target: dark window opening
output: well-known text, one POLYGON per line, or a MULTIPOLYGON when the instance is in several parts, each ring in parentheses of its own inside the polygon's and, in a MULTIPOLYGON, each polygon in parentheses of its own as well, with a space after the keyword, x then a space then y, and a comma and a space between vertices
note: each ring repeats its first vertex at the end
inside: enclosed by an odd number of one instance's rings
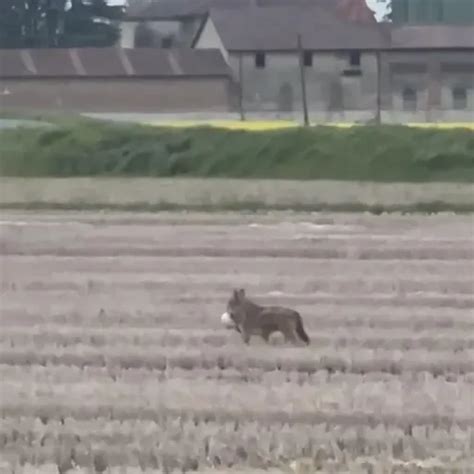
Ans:
POLYGON ((313 65, 313 53, 310 51, 304 51, 303 58, 304 66, 307 67, 312 67, 313 65))
POLYGON ((345 69, 344 71, 343 69, 342 75, 346 77, 358 77, 362 76, 362 71, 359 69, 345 69))
POLYGON ((173 40, 172 36, 166 36, 161 39, 161 47, 167 49, 172 47, 173 40))
POLYGON ((351 51, 350 54, 349 58, 350 62, 350 66, 355 67, 360 67, 361 63, 361 55, 359 51, 351 51))
POLYGON ((403 105, 403 109, 409 111, 415 111, 417 108, 417 94, 416 90, 412 87, 408 86, 403 89, 402 93, 403 105))
POLYGON ((135 30, 134 37, 134 48, 148 47, 153 46, 154 42, 154 36, 153 31, 148 28, 145 24, 139 24, 135 30))
POLYGON ((258 68, 264 68, 266 63, 266 60, 265 53, 261 52, 257 52, 255 56, 255 66, 258 68))
POLYGON ((453 108, 456 110, 462 110, 467 109, 467 91, 465 87, 459 86, 457 86, 453 88, 452 93, 452 98, 453 108))

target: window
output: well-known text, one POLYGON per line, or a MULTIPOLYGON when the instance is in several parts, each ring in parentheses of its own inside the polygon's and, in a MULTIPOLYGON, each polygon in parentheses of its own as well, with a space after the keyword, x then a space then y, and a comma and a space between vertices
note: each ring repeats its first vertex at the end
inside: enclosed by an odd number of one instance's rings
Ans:
POLYGON ((361 63, 361 55, 359 51, 351 51, 349 54, 350 67, 360 67, 361 63))
POLYGON ((358 77, 362 76, 362 71, 359 69, 345 69, 344 71, 343 69, 342 75, 345 77, 358 77))
POLYGON ((416 111, 417 109, 417 94, 416 89, 410 86, 407 86, 402 90, 403 109, 407 111, 416 111))
POLYGON ((312 67, 313 65, 313 53, 310 51, 304 51, 303 58, 304 66, 307 67, 312 67))
POLYGON ((171 36, 166 36, 161 39, 161 44, 162 48, 167 49, 171 48, 173 43, 173 37, 171 36))
POLYGON ((144 23, 140 23, 136 28, 134 34, 134 48, 148 47, 153 46, 155 40, 153 31, 144 23))
POLYGON ((452 100, 453 108, 456 110, 462 110, 467 109, 467 91, 465 87, 459 86, 457 86, 452 89, 452 100))
POLYGON ((263 52, 257 52, 255 56, 255 64, 256 68, 264 68, 265 66, 266 60, 265 53, 263 52))

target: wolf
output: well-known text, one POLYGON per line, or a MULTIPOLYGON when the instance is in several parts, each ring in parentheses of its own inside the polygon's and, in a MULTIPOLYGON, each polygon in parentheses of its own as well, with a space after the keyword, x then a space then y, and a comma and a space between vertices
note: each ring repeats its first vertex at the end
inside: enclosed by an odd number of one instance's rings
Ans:
POLYGON ((310 345, 310 339, 304 328, 301 315, 296 311, 288 308, 277 306, 262 306, 255 303, 246 297, 244 289, 234 289, 232 294, 227 304, 227 310, 221 317, 221 321, 227 328, 236 330, 240 333, 244 343, 248 345, 252 335, 259 335, 267 342, 269 342, 269 338, 272 333, 277 331, 283 334, 286 341, 296 344, 301 341, 307 345, 310 345))

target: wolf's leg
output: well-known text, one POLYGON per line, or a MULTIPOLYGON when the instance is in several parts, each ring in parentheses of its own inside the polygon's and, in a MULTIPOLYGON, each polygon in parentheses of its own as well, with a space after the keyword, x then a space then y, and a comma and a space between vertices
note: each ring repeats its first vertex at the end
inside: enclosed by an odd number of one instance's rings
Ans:
POLYGON ((243 327, 241 333, 241 334, 243 342, 248 345, 250 340, 250 333, 248 333, 243 327))
POLYGON ((294 329, 292 326, 288 326, 290 327, 287 327, 283 334, 284 334, 286 344, 287 343, 289 343, 296 344, 297 340, 294 329))
POLYGON ((295 330, 292 334, 293 334, 293 338, 292 342, 297 345, 300 345, 300 338, 298 337, 298 333, 296 329, 295 330))
POLYGON ((285 333, 285 339, 287 343, 296 344, 297 344, 298 340, 295 324, 291 322, 288 323, 285 329, 284 335, 285 333))
POLYGON ((263 328, 261 333, 261 337, 265 340, 264 341, 268 343, 269 342, 269 338, 272 332, 273 331, 263 328))

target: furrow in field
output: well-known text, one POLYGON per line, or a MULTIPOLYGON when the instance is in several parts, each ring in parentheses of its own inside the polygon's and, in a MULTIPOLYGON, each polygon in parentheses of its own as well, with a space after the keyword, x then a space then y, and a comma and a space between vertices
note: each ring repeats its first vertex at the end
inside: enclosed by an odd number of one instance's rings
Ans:
POLYGON ((283 383, 292 383, 297 386, 308 384, 314 386, 333 384, 351 384, 355 387, 360 384, 371 383, 412 383, 420 385, 430 383, 434 386, 439 386, 459 384, 459 390, 470 390, 474 382, 474 372, 463 374, 448 374, 444 377, 435 376, 427 372, 394 374, 387 372, 371 372, 364 374, 321 371, 313 372, 303 372, 279 370, 270 371, 254 368, 236 368, 222 369, 218 367, 208 368, 197 368, 192 371, 179 367, 166 367, 165 371, 158 369, 141 367, 124 369, 118 366, 88 366, 84 367, 61 365, 14 365, 0 364, 0 375, 5 382, 9 380, 17 381, 23 377, 29 377, 29 380, 47 382, 51 384, 85 382, 92 379, 97 383, 101 382, 120 381, 124 383, 140 384, 147 380, 166 380, 177 379, 190 382, 194 380, 211 380, 235 383, 258 383, 267 388, 276 387, 283 383))
MULTIPOLYGON (((327 432, 323 423, 312 425, 291 422, 285 426, 279 421, 270 419, 264 424, 258 426, 253 422, 242 419, 220 424, 210 421, 199 420, 193 417, 175 418, 169 412, 160 414, 160 423, 150 420, 111 420, 103 417, 96 420, 67 418, 59 422, 57 418, 44 419, 26 416, 17 420, 8 417, 3 419, 4 423, 2 433, 9 439, 17 437, 31 443, 43 440, 43 445, 50 441, 63 442, 70 441, 77 442, 106 440, 108 445, 121 444, 126 445, 138 440, 139 445, 146 444, 147 439, 152 438, 162 440, 180 435, 190 440, 196 438, 204 448, 206 438, 227 435, 236 436, 240 435, 245 442, 258 433, 264 436, 271 436, 274 441, 279 436, 273 431, 277 428, 283 429, 297 440, 298 429, 307 442, 312 436, 315 442, 329 441, 334 435, 327 432), (97 424, 103 426, 103 430, 97 431, 97 424)), ((368 425, 356 430, 338 430, 337 435, 347 440, 358 438, 361 443, 372 449, 377 442, 381 442, 380 432, 385 430, 386 438, 389 443, 403 436, 403 432, 396 426, 387 425, 374 427, 368 425)), ((416 425, 412 427, 413 439, 434 445, 436 438, 442 443, 450 444, 448 436, 455 433, 458 440, 465 438, 469 435, 461 428, 453 426, 451 432, 432 426, 421 427, 416 425)))
MULTIPOLYGON (((186 348, 191 347, 215 347, 234 346, 242 343, 236 331, 220 330, 185 330, 181 329, 169 330, 150 328, 144 333, 142 329, 125 326, 120 328, 111 327, 106 330, 97 328, 57 326, 46 325, 38 327, 6 327, 0 335, 0 347, 13 347, 20 348, 24 346, 40 348, 50 344, 65 348, 70 347, 74 350, 76 345, 108 348, 121 346, 128 347, 136 346, 153 351, 156 347, 186 348)), ((446 328, 440 333, 439 329, 419 331, 415 333, 411 330, 400 331, 383 329, 374 330, 367 328, 336 329, 330 332, 321 331, 309 332, 312 345, 321 348, 327 347, 344 348, 360 348, 394 350, 425 349, 431 351, 458 351, 466 349, 474 349, 474 337, 456 328, 446 328)))
POLYGON ((239 370, 260 369, 267 371, 279 370, 312 373, 319 371, 360 373, 385 372, 396 374, 404 372, 428 372, 439 376, 450 373, 463 374, 474 372, 474 351, 468 349, 457 352, 450 351, 431 351, 415 349, 403 351, 399 350, 392 351, 379 349, 352 348, 300 349, 288 347, 282 353, 282 348, 262 345, 243 351, 241 345, 230 346, 222 349, 207 347, 199 350, 187 348, 173 350, 156 348, 154 351, 144 350, 134 345, 128 346, 98 348, 91 345, 81 344, 65 348, 54 344, 46 344, 40 348, 33 345, 23 345, 18 348, 3 343, 0 349, 0 363, 10 365, 68 365, 82 367, 92 366, 96 367, 113 366, 124 368, 144 368, 164 370, 168 367, 177 367, 189 370, 218 367, 222 369, 234 368, 239 370))
POLYGON ((472 295, 474 287, 474 275, 469 275, 443 279, 438 277, 412 278, 388 278, 358 277, 344 278, 327 276, 301 275, 297 277, 276 276, 273 280, 264 279, 258 274, 250 275, 230 273, 226 275, 208 275, 205 279, 201 276, 180 275, 182 276, 146 274, 136 278, 132 275, 118 272, 112 275, 96 275, 92 277, 88 274, 72 275, 63 272, 55 274, 35 277, 30 275, 8 282, 10 288, 13 283, 17 291, 55 291, 86 292, 109 291, 122 292, 146 289, 163 292, 169 295, 184 293, 190 289, 197 293, 207 292, 211 289, 217 294, 229 294, 231 288, 245 286, 250 291, 257 288, 259 292, 280 291, 289 294, 312 294, 381 295, 395 295, 432 294, 444 296, 451 295, 472 295))
MULTIPOLYGON (((109 444, 127 444, 136 441, 142 448, 148 439, 154 438, 162 441, 180 435, 191 441, 194 437, 204 449, 206 439, 230 436, 241 436, 242 441, 251 441, 255 435, 260 434, 266 437, 271 437, 271 441, 287 441, 292 435, 295 440, 302 437, 307 443, 312 437, 316 444, 338 436, 348 442, 358 440, 371 449, 376 449, 375 443, 382 443, 381 434, 385 434, 385 439, 388 444, 403 437, 403 431, 395 425, 362 426, 359 430, 341 430, 338 426, 332 435, 322 423, 311 425, 305 423, 291 422, 285 425, 276 419, 268 419, 262 426, 248 420, 232 420, 219 424, 212 421, 200 420, 194 416, 186 417, 173 417, 173 411, 160 413, 159 423, 153 420, 112 420, 105 418, 98 418, 98 420, 66 418, 58 422, 58 418, 44 419, 26 416, 16 420, 8 417, 4 419, 4 432, 8 438, 15 437, 14 429, 18 438, 34 441, 43 439, 43 444, 53 440, 60 442, 85 440, 96 441, 101 438, 106 438, 109 444), (103 425, 103 430, 97 430, 97 424, 103 425), (278 437, 279 430, 283 430, 284 436, 278 437)), ((437 439, 440 444, 459 446, 469 435, 467 431, 453 425, 449 431, 427 424, 426 426, 414 425, 411 428, 413 440, 430 444, 433 449, 437 439)))
POLYGON ((71 274, 85 274, 110 276, 116 273, 131 274, 138 278, 141 274, 173 275, 177 278, 187 275, 193 276, 212 275, 224 275, 239 269, 239 275, 245 276, 258 274, 273 278, 282 276, 293 277, 307 274, 331 277, 343 274, 366 278, 386 277, 393 274, 399 279, 433 277, 450 279, 461 276, 472 277, 472 261, 463 259, 441 261, 436 259, 430 260, 388 260, 371 261, 356 259, 334 260, 330 259, 310 260, 298 258, 281 260, 275 258, 257 257, 243 267, 239 258, 219 258, 194 256, 188 257, 133 257, 121 255, 110 257, 68 257, 42 256, 32 257, 27 255, 2 257, 3 278, 11 278, 10 274, 18 277, 48 275, 50 271, 71 274))
POLYGON ((308 411, 298 410, 293 412, 290 405, 281 410, 264 411, 250 408, 228 408, 224 405, 205 406, 201 405, 191 408, 192 404, 181 408, 177 402, 171 406, 151 404, 140 406, 124 401, 120 403, 111 397, 107 400, 100 400, 92 405, 79 401, 65 403, 60 400, 49 400, 43 397, 31 401, 17 395, 21 401, 4 402, 0 407, 1 418, 15 418, 32 417, 41 419, 46 422, 68 418, 83 420, 105 419, 122 421, 133 420, 153 421, 158 423, 167 418, 190 419, 197 423, 253 422, 260 425, 285 424, 295 423, 305 425, 325 424, 335 428, 391 426, 407 431, 416 426, 429 426, 449 430, 455 427, 470 431, 474 426, 474 419, 472 412, 465 415, 456 415, 432 413, 420 414, 418 410, 392 413, 366 413, 353 411, 349 413, 330 411, 326 412, 314 410, 308 411))
MULTIPOLYGON (((205 301, 201 299, 197 302, 162 301, 142 292, 133 292, 126 295, 117 295, 113 301, 100 296, 86 298, 69 298, 59 297, 52 302, 45 293, 35 299, 35 304, 22 304, 23 298, 3 300, 0 312, 0 326, 5 330, 11 327, 27 328, 31 326, 36 327, 69 327, 72 331, 80 329, 101 330, 129 329, 142 331, 146 328, 153 331, 157 329, 208 330, 212 331, 222 329, 218 318, 225 309, 225 302, 216 298, 205 301)), ((413 306, 409 308, 405 305, 355 305, 308 303, 295 305, 304 319, 305 327, 316 335, 325 331, 363 329, 408 330, 415 332, 432 330, 444 335, 446 330, 458 330, 469 336, 474 330, 474 321, 471 308, 448 308, 441 306, 413 306)))
MULTIPOLYGON (((135 307, 137 311, 146 308, 158 316, 161 307, 168 307, 172 305, 195 305, 194 313, 204 311, 211 305, 220 308, 217 313, 218 317, 222 314, 229 298, 231 289, 219 293, 194 291, 191 287, 186 292, 171 294, 154 289, 129 291, 121 294, 103 289, 99 286, 96 290, 67 292, 63 290, 45 291, 37 290, 4 292, 2 302, 2 314, 7 311, 36 311, 40 308, 44 308, 46 314, 88 308, 94 313, 85 317, 96 317, 101 307, 105 311, 135 307)), ((319 293, 311 294, 290 294, 278 291, 262 293, 256 291, 252 293, 255 301, 265 304, 272 304, 295 307, 304 306, 315 308, 309 315, 317 315, 318 305, 338 306, 350 315, 368 307, 382 311, 398 310, 402 307, 411 312, 421 310, 438 311, 442 308, 448 318, 451 311, 462 310, 474 311, 474 296, 465 294, 453 294, 445 295, 428 293, 412 294, 374 294, 368 295, 348 294, 344 295, 319 293)), ((217 317, 215 312, 211 317, 217 317)))
POLYGON ((93 224, 81 223, 73 220, 60 222, 54 222, 29 218, 18 221, 3 219, 0 224, 5 238, 20 236, 24 242, 34 242, 32 235, 24 232, 27 227, 35 231, 38 237, 37 242, 48 242, 53 232, 63 240, 70 240, 73 236, 79 242, 87 238, 100 242, 107 240, 119 242, 130 236, 132 229, 134 238, 142 242, 155 242, 167 239, 172 236, 184 241, 187 235, 193 233, 194 238, 203 242, 222 239, 224 235, 233 241, 257 240, 264 235, 270 241, 277 241, 285 238, 299 240, 304 237, 318 239, 324 238, 341 239, 353 237, 363 242, 371 240, 384 242, 394 240, 424 242, 428 241, 441 242, 462 241, 469 238, 470 230, 469 221, 457 216, 450 220, 436 215, 430 223, 429 218, 419 215, 417 221, 409 216, 385 219, 381 216, 348 214, 344 216, 335 214, 324 221, 308 214, 295 215, 294 222, 288 220, 265 222, 265 215, 259 215, 242 222, 225 222, 219 214, 214 214, 214 223, 201 223, 193 221, 192 217, 183 215, 183 219, 167 225, 162 221, 152 225, 143 225, 139 219, 119 224, 115 221, 110 213, 101 223, 93 224))
POLYGON ((411 471, 423 472, 423 466, 442 468, 444 465, 464 469, 473 455, 466 446, 466 433, 458 429, 445 430, 431 427, 413 428, 414 436, 407 439, 399 428, 380 426, 372 428, 366 426, 353 429, 336 426, 329 433, 324 424, 314 426, 281 424, 274 423, 269 426, 243 421, 225 421, 218 424, 212 422, 202 423, 187 419, 172 419, 163 417, 159 424, 152 421, 143 423, 138 420, 121 422, 100 418, 93 422, 66 419, 61 425, 53 421, 44 425, 37 419, 23 418, 17 429, 12 427, 12 419, 3 420, 6 427, 4 434, 9 443, 3 454, 12 464, 49 466, 50 472, 57 472, 58 467, 64 468, 73 457, 76 470, 87 469, 86 473, 95 472, 98 458, 110 473, 120 473, 126 465, 128 473, 153 472, 159 467, 163 470, 209 468, 214 472, 255 473, 254 469, 264 469, 258 472, 274 472, 271 466, 284 468, 282 472, 288 472, 289 460, 302 457, 317 463, 316 468, 343 473, 361 474, 367 471, 367 466, 377 466, 381 451, 385 453, 381 468, 406 466, 405 458, 410 458, 411 471), (432 462, 440 451, 444 453, 444 461, 432 462), (235 471, 236 466, 242 466, 243 471, 235 471), (99 425, 104 427, 103 431, 96 430, 99 425))
POLYGON ((257 257, 268 257, 286 259, 301 258, 318 260, 323 259, 344 259, 379 260, 435 260, 445 261, 462 259, 467 260, 474 260, 474 248, 468 244, 464 247, 457 245, 450 247, 423 246, 419 248, 407 247, 406 249, 398 247, 387 247, 363 249, 351 246, 346 248, 336 247, 321 248, 307 247, 298 248, 285 246, 270 246, 260 247, 253 245, 246 247, 231 247, 224 242, 216 242, 207 246, 172 247, 158 246, 138 246, 105 244, 101 246, 85 243, 83 247, 54 247, 54 249, 42 248, 24 248, 2 243, 1 254, 8 256, 20 256, 26 254, 33 256, 60 256, 71 257, 92 256, 111 257, 119 255, 143 257, 147 256, 156 257, 166 256, 187 257, 233 257, 243 259, 253 259, 257 257))
POLYGON ((195 382, 192 392, 183 390, 186 380, 165 378, 155 379, 126 380, 122 378, 101 380, 91 379, 77 382, 59 381, 52 384, 48 381, 39 380, 27 381, 7 379, 3 383, 5 391, 1 405, 13 404, 20 397, 27 404, 47 401, 75 405, 86 400, 103 406, 109 400, 111 405, 132 405, 177 408, 210 409, 214 406, 230 410, 242 411, 249 408, 259 412, 288 409, 290 413, 317 411, 344 413, 359 412, 375 414, 386 413, 418 412, 425 415, 433 413, 444 416, 455 414, 468 415, 473 407, 473 402, 461 382, 455 385, 447 381, 415 376, 412 380, 392 378, 382 381, 372 381, 360 375, 358 387, 352 385, 354 377, 340 377, 318 384, 318 391, 309 383, 297 385, 291 382, 269 385, 256 382, 243 383, 220 380, 200 380, 195 382), (142 394, 137 400, 137 392, 142 394))

